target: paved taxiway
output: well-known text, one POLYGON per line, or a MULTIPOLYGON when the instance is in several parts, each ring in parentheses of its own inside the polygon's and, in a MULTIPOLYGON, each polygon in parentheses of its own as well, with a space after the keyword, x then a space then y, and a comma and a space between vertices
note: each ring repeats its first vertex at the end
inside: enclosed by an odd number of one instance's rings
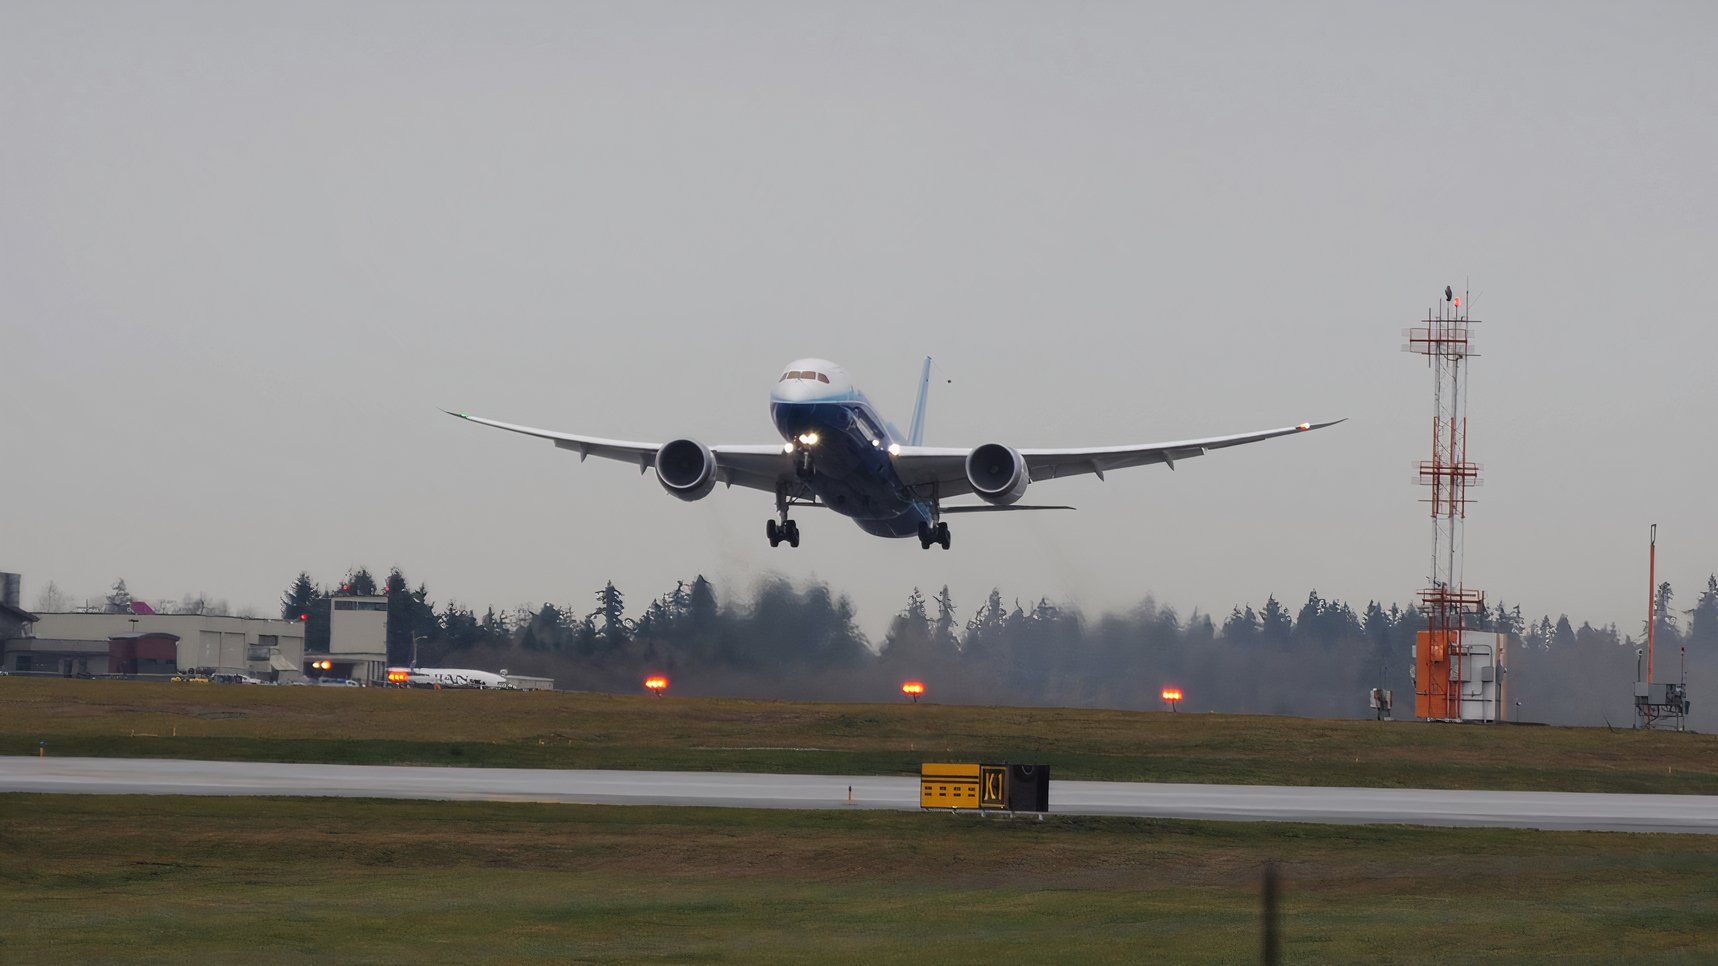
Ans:
MULTIPOLYGON (((846 808, 849 786, 855 808, 917 809, 917 778, 906 777, 337 765, 133 759, 0 757, 0 792, 211 795, 277 795, 779 808, 846 808)), ((1052 780, 1051 812, 1065 814, 1358 824, 1403 824, 1718 833, 1718 796, 1124 783, 1052 780)))

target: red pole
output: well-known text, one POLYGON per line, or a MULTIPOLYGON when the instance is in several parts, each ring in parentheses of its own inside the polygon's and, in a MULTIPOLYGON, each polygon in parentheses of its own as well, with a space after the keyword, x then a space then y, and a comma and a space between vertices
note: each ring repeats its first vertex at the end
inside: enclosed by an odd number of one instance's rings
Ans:
POLYGON ((1647 684, 1653 680, 1656 609, 1656 524, 1652 524, 1650 532, 1649 553, 1649 603, 1647 637, 1647 670, 1646 674, 1647 684))

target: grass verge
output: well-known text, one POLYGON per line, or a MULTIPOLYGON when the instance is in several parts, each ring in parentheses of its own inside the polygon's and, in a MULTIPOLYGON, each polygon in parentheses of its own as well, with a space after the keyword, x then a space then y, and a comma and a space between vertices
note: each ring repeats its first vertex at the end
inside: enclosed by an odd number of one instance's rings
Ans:
POLYGON ((839 704, 553 693, 246 687, 0 678, 0 753, 32 754, 44 739, 50 754, 346 763, 747 771, 837 774, 907 774, 929 759, 1038 761, 1069 779, 1269 784, 1718 794, 1718 736, 1602 729, 1462 726, 1253 716, 1164 714, 1081 709, 839 704))
POLYGON ((0 795, 1 961, 488 962, 539 958, 583 962, 1042 962, 1245 961, 1258 955, 1258 878, 1266 859, 1281 863, 1284 954, 1288 961, 1700 961, 1718 949, 1718 840, 1713 837, 1066 818, 1037 822, 914 814, 348 800, 0 795))

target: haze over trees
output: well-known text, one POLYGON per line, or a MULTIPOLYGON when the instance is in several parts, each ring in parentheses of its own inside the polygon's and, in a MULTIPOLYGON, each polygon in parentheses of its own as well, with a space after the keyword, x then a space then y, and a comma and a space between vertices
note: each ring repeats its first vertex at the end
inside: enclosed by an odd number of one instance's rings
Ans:
MULTIPOLYGON (((408 662, 415 635, 421 666, 464 666, 554 677, 560 688, 633 692, 647 673, 667 673, 672 693, 870 701, 897 701, 902 680, 922 679, 931 702, 1157 708, 1159 689, 1173 684, 1187 695, 1180 710, 1366 718, 1371 687, 1394 689, 1398 718, 1413 715, 1412 647, 1424 620, 1414 608, 1371 600, 1358 607, 1312 590, 1288 605, 1272 594, 1261 605, 1237 604, 1221 619, 1197 610, 1185 615, 1148 597, 1129 610, 1090 616, 1043 598, 1016 598, 996 588, 977 604, 959 605, 946 588, 910 588, 881 641, 871 641, 858 629, 851 601, 822 583, 765 578, 744 593, 723 595, 701 574, 639 605, 611 582, 591 593, 587 605, 546 603, 480 613, 452 599, 438 607, 421 581, 415 586, 395 567, 381 586, 360 566, 336 586, 335 595, 368 587, 388 597, 390 662, 408 662)), ((1632 685, 1645 622, 1635 635, 1561 615, 1528 620, 1518 607, 1499 600, 1469 625, 1509 635, 1508 701, 1526 721, 1625 725, 1632 720, 1632 685)), ((1655 630, 1658 680, 1675 680, 1684 647, 1696 726, 1703 720, 1703 698, 1718 693, 1718 576, 1712 576, 1689 610, 1678 611, 1668 582, 1658 589, 1662 606, 1655 630)), ((313 578, 301 572, 282 597, 282 615, 294 619, 321 595, 313 578)))

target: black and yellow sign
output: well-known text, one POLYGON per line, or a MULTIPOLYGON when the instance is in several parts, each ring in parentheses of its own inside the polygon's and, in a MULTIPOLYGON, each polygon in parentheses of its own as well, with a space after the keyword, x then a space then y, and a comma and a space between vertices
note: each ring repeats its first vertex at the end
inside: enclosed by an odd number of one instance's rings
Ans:
POLYGON ((975 764, 924 763, 921 767, 921 808, 979 808, 979 799, 981 765, 975 764))
POLYGON ((1026 811, 1048 811, 1048 770, 1047 766, 967 763, 923 763, 921 767, 921 808, 1026 811))

